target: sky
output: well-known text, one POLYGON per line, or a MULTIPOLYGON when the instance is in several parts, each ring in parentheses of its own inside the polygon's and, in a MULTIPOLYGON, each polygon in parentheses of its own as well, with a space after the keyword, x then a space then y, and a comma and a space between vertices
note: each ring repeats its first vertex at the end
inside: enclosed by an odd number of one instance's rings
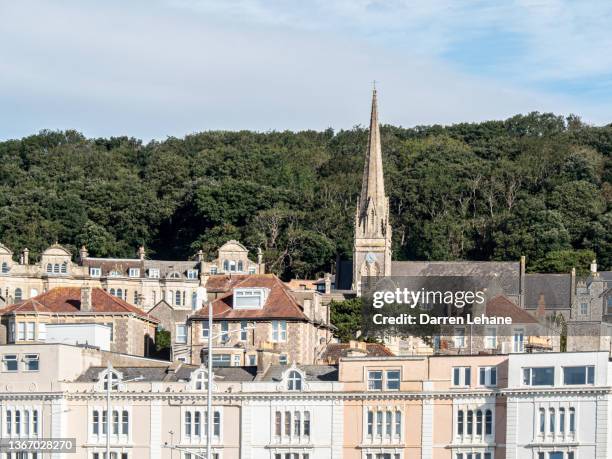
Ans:
POLYGON ((607 0, 235 0, 55 0, 0 0, 0 139, 20 138, 45 129, 75 129, 91 137, 125 136, 162 140, 207 130, 270 130, 341 129, 367 125, 372 84, 376 80, 381 123, 405 126, 482 121, 535 111, 578 115, 592 125, 612 123, 612 2, 607 0))

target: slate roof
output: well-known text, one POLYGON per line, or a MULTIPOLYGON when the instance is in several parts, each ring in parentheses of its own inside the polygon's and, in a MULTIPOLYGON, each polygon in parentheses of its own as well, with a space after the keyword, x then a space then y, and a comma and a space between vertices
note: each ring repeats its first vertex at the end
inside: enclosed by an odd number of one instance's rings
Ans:
MULTIPOLYGON (((262 309, 233 309, 233 291, 211 302, 215 320, 226 320, 230 319, 239 320, 243 319, 258 320, 265 320, 278 319, 307 321, 308 319, 297 302, 291 294, 287 286, 277 277, 271 274, 245 276, 233 285, 234 288, 269 288, 269 294, 262 309)), ((190 319, 208 319, 208 305, 193 313, 190 319)))
POLYGON ((541 300, 544 302, 545 309, 569 309, 571 306, 570 302, 571 284, 571 274, 550 274, 539 273, 535 274, 526 274, 525 279, 525 309, 537 309, 541 300))
MULTIPOLYGON (((56 287, 35 297, 26 300, 22 302, 11 305, 0 310, 0 315, 10 313, 29 313, 33 312, 50 313, 58 313, 77 314, 81 313, 81 289, 78 287, 56 287)), ((92 288, 92 312, 96 313, 134 314, 144 319, 154 322, 159 322, 155 317, 128 303, 122 299, 112 295, 100 288, 92 288)))
MULTIPOLYGON (((199 367, 192 365, 182 365, 171 371, 169 366, 151 367, 112 367, 121 373, 124 379, 134 379, 142 376, 141 382, 170 382, 187 381, 190 379, 191 373, 199 367)), ((246 382, 253 381, 257 372, 257 367, 216 367, 214 370, 215 381, 246 382)), ((98 376, 100 372, 105 370, 106 366, 91 366, 85 372, 78 376, 75 382, 94 382, 98 381, 98 376)))
POLYGON ((487 317, 511 317, 513 325, 516 324, 535 324, 539 323, 532 315, 519 307, 503 295, 499 295, 488 301, 486 306, 485 313, 487 317))
MULTIPOLYGON (((338 367, 334 365, 297 365, 296 368, 304 372, 306 381, 320 382, 325 381, 338 381, 338 367)), ((291 367, 284 365, 271 365, 261 378, 257 380, 266 381, 281 381, 283 373, 291 367)))
POLYGON ((101 268, 103 277, 108 276, 111 271, 118 271, 123 276, 127 277, 129 268, 140 268, 140 275, 137 277, 147 277, 148 269, 153 268, 159 269, 160 273, 160 278, 165 278, 170 272, 178 272, 181 276, 181 278, 185 278, 188 270, 199 270, 199 262, 195 261, 175 261, 153 260, 142 260, 135 258, 131 259, 129 258, 123 259, 86 257, 81 262, 82 266, 89 267, 97 267, 101 268))
POLYGON ((245 275, 212 275, 208 277, 205 285, 207 292, 214 293, 222 293, 227 292, 232 289, 234 285, 248 277, 245 275))
POLYGON ((470 276, 482 278, 491 277, 497 279, 505 295, 519 295, 520 273, 520 262, 472 261, 393 261, 391 268, 392 276, 470 276))

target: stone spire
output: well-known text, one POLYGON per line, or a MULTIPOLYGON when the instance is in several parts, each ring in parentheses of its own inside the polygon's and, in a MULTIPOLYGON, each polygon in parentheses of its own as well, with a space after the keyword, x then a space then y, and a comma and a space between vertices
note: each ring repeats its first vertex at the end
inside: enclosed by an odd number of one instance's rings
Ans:
POLYGON ((363 178, 361 191, 356 208, 355 221, 355 234, 353 254, 353 289, 360 295, 362 276, 367 278, 391 275, 391 227, 389 223, 389 201, 385 193, 381 144, 378 116, 377 97, 376 88, 373 92, 369 136, 365 161, 363 178))
POLYGON ((378 119, 377 96, 376 88, 373 92, 370 124, 368 144, 365 161, 361 192, 358 205, 357 213, 358 225, 362 227, 362 231, 375 235, 384 235, 384 228, 387 218, 387 198, 385 194, 382 157, 379 123, 378 119))

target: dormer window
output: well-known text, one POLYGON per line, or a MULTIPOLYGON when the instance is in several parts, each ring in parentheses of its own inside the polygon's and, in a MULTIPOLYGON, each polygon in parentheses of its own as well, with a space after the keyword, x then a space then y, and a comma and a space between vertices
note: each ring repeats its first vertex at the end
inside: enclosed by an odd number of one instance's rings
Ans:
POLYGON ((140 277, 140 269, 138 268, 129 268, 128 275, 128 276, 133 278, 140 277))
POLYGON ((170 273, 169 273, 167 277, 167 278, 174 279, 180 279, 181 277, 180 273, 178 272, 174 271, 170 273))
POLYGON ((89 270, 90 277, 101 277, 101 268, 97 267, 90 267, 89 270))
POLYGON ((123 274, 120 271, 116 270, 111 270, 108 275, 110 277, 119 277, 123 274))
POLYGON ((262 309, 267 299, 270 290, 266 288, 234 288, 234 309, 262 309))
MULTIPOLYGON (((190 377, 188 386, 191 390, 198 391, 204 391, 208 389, 208 374, 205 368, 201 367, 192 372, 190 377)), ((214 390, 214 384, 213 387, 214 390)))
POLYGON ((121 379, 119 375, 116 371, 110 370, 105 370, 100 373, 101 389, 107 392, 108 388, 109 381, 110 379, 110 390, 117 390, 121 379))
POLYGON ((160 276, 160 272, 158 268, 150 268, 148 271, 148 277, 151 278, 159 278, 160 276))
POLYGON ((301 391, 303 384, 303 379, 301 374, 297 370, 293 370, 289 372, 287 380, 287 389, 290 391, 301 391))
POLYGON ((193 280, 197 279, 198 277, 198 271, 196 270, 188 270, 187 273, 187 278, 193 280))

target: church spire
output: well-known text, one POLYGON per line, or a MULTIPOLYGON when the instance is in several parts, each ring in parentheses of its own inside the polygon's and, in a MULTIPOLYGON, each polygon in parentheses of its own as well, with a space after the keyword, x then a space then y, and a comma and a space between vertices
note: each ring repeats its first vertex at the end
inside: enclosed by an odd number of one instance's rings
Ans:
POLYGON ((385 214, 386 199, 384 185, 383 166, 377 104, 377 93, 375 87, 373 91, 368 146, 366 153, 362 185, 358 210, 360 219, 367 218, 368 211, 373 209, 378 218, 384 218, 385 214))

